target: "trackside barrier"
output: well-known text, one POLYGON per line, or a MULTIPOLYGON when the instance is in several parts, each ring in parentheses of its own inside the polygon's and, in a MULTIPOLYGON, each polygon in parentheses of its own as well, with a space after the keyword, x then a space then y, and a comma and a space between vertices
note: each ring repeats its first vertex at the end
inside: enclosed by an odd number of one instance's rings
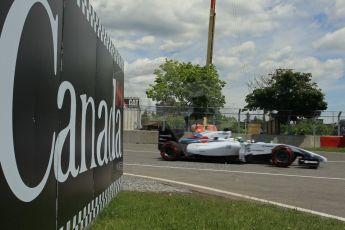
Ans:
POLYGON ((136 130, 124 130, 124 134, 123 143, 130 144, 158 144, 158 137, 159 133, 158 131, 154 131, 136 130))
POLYGON ((90 223, 121 189, 123 170, 123 109, 124 63, 88 0, 0 0, 0 69, 1 73, 0 86, 0 195, 1 229, 48 229, 63 230, 87 228, 90 223))
POLYGON ((320 147, 331 148, 345 147, 345 136, 321 136, 320 139, 320 147))

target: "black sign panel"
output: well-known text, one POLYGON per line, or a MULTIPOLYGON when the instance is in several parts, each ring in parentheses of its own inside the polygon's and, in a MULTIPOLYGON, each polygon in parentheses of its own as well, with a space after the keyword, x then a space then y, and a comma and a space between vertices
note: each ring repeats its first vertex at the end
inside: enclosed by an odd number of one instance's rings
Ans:
POLYGON ((61 0, 1 0, 0 5, 0 68, 2 72, 0 87, 0 145, 2 149, 0 153, 1 168, 0 173, 0 213, 3 221, 1 229, 62 229, 81 228, 87 226, 92 220, 120 189, 122 172, 122 134, 123 92, 123 61, 110 41, 88 1, 82 0, 65 1, 61 0))

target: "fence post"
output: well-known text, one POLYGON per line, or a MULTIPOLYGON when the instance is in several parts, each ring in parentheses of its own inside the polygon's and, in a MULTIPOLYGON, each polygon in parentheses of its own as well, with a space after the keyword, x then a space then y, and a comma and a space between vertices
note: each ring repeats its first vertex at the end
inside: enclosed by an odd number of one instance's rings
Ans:
POLYGON ((315 141, 316 129, 315 125, 316 121, 316 119, 314 116, 312 122, 313 120, 313 135, 314 145, 314 149, 316 146, 315 145, 315 141))
POLYGON ((140 105, 137 112, 138 113, 137 116, 137 129, 141 129, 142 128, 141 119, 141 110, 140 105))
POLYGON ((188 109, 187 116, 187 131, 190 132, 190 113, 188 109))
POLYGON ((338 114, 338 136, 340 136, 340 130, 341 132, 340 127, 340 117, 342 113, 342 112, 341 110, 338 114))
MULTIPOLYGON (((162 130, 165 131, 166 127, 166 123, 167 119, 166 116, 165 109, 163 109, 163 119, 162 130)), ((164 106, 163 108, 165 108, 164 106)))
POLYGON ((239 135, 241 130, 240 127, 240 121, 241 109, 239 109, 238 116, 238 133, 239 135))

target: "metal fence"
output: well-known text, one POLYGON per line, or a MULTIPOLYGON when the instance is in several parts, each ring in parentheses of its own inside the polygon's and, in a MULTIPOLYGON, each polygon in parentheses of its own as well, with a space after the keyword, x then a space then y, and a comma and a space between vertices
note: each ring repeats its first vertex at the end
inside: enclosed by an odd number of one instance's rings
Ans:
MULTIPOLYGON (((224 108, 220 109, 208 108, 207 109, 187 107, 153 106, 141 106, 140 108, 128 110, 127 112, 136 113, 138 117, 135 125, 130 129, 154 129, 162 123, 169 125, 171 128, 182 129, 189 132, 192 124, 199 123, 205 123, 204 117, 208 120, 206 123, 214 125, 220 130, 228 129, 237 134, 256 134, 260 133, 269 134, 294 135, 345 135, 345 114, 340 111, 317 111, 309 112, 309 114, 318 114, 314 117, 304 118, 286 110, 285 113, 285 122, 281 122, 282 116, 276 111, 269 112, 260 110, 252 111, 241 108, 224 108)), ((125 123, 130 121, 124 115, 125 123)))

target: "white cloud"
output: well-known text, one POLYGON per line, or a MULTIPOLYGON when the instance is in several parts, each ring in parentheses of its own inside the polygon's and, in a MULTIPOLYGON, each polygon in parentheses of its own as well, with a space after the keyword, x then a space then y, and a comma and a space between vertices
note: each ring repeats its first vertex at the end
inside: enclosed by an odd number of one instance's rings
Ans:
POLYGON ((98 15, 102 15, 102 22, 108 29, 113 30, 120 31, 120 34, 125 34, 132 31, 140 32, 146 34, 165 37, 183 35, 187 35, 191 32, 197 32, 199 24, 203 22, 206 23, 208 19, 206 12, 207 12, 208 5, 202 4, 202 1, 197 0, 191 1, 178 0, 172 1, 167 1, 153 0, 147 1, 125 0, 110 1, 108 0, 94 0, 90 2, 95 6, 98 15))
POLYGON ((131 79, 131 83, 135 84, 152 83, 154 80, 154 75, 152 74, 148 74, 150 75, 145 75, 137 76, 131 79))
POLYGON ((247 55, 254 54, 256 51, 256 47, 255 42, 251 41, 246 41, 248 42, 245 42, 236 47, 232 48, 230 51, 231 54, 238 55, 247 55))
POLYGON ((269 54, 269 58, 274 60, 278 60, 283 59, 289 57, 292 53, 292 48, 291 46, 287 46, 282 49, 275 52, 269 54))
POLYGON ((273 19, 277 20, 277 19, 281 20, 282 19, 289 19, 292 17, 296 17, 296 15, 298 12, 295 6, 291 4, 288 4, 285 3, 277 5, 270 11, 270 15, 271 14, 273 19))
POLYGON ((264 36, 267 33, 274 32, 285 26, 282 24, 289 20, 294 20, 296 16, 301 14, 295 5, 286 3, 281 3, 274 0, 258 0, 256 1, 225 1, 219 2, 219 12, 217 15, 216 23, 217 31, 219 27, 223 36, 242 36, 243 34, 256 37, 264 36))
POLYGON ((327 8, 326 12, 328 15, 332 20, 336 20, 340 18, 340 19, 345 17, 345 1, 341 0, 335 0, 330 2, 332 2, 332 5, 327 8))
POLYGON ((149 103, 150 101, 146 96, 145 91, 149 86, 149 84, 152 84, 155 78, 153 73, 154 69, 158 68, 160 64, 161 64, 165 61, 165 57, 157 57, 159 58, 151 59, 146 58, 138 59, 131 63, 125 63, 125 96, 133 96, 141 98, 142 102, 149 103))
POLYGON ((125 63, 125 71, 126 77, 131 78, 150 74, 154 75, 153 74, 154 69, 159 67, 159 65, 163 63, 165 61, 165 57, 157 57, 159 58, 151 59, 146 58, 138 59, 131 63, 125 63))
POLYGON ((270 0, 257 0, 249 3, 245 1, 218 1, 217 3, 216 10, 220 12, 223 12, 227 10, 231 10, 234 11, 233 14, 239 17, 246 17, 251 16, 254 14, 259 14, 265 11, 265 8, 270 5, 274 1, 270 0))
POLYGON ((260 69, 267 73, 272 71, 278 68, 293 69, 296 71, 311 73, 313 77, 313 80, 321 82, 321 81, 325 81, 336 80, 341 78, 344 72, 344 61, 341 59, 330 59, 323 62, 314 57, 309 57, 301 58, 296 57, 296 58, 287 59, 280 61, 268 60, 264 61, 259 64, 260 69))
POLYGON ((121 48, 133 50, 138 49, 146 49, 153 45, 154 44, 156 40, 154 36, 145 36, 141 38, 133 41, 127 40, 121 40, 113 43, 117 46, 115 47, 121 48))
POLYGON ((345 51, 345 27, 342 28, 338 30, 327 34, 317 41, 313 43, 314 47, 317 48, 322 49, 326 49, 339 51, 345 51))
POLYGON ((154 44, 155 40, 155 37, 153 36, 146 36, 144 37, 140 38, 142 39, 137 40, 137 44, 140 45, 150 45, 154 44))
POLYGON ((242 65, 241 61, 238 59, 240 58, 234 57, 220 56, 216 56, 214 61, 217 67, 221 69, 226 69, 232 67, 238 67, 242 65))
POLYGON ((170 40, 165 40, 163 44, 160 47, 161 50, 168 51, 174 51, 174 50, 189 46, 192 43, 189 41, 182 41, 178 42, 170 40))

